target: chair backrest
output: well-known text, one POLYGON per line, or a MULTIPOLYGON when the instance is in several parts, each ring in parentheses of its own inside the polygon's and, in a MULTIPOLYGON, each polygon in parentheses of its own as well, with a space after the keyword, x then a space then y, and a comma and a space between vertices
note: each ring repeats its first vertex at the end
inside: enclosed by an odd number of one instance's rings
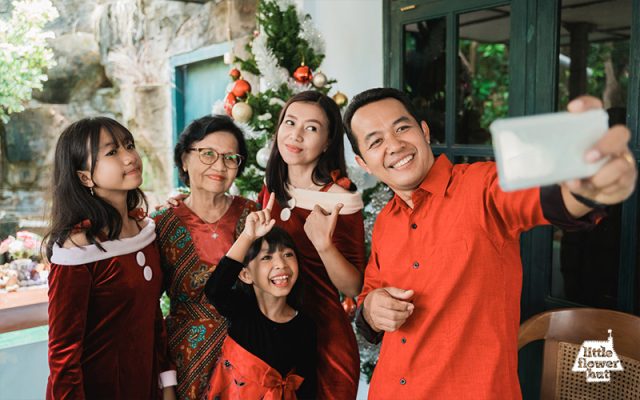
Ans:
POLYGON ((541 386, 541 399, 617 399, 640 399, 640 317, 611 310, 584 308, 572 308, 549 311, 532 317, 521 325, 518 340, 518 349, 536 340, 544 340, 544 356, 541 386), (610 329, 614 348, 625 371, 611 371, 611 382, 587 382, 585 372, 573 372, 572 368, 583 342, 592 340, 607 341, 610 329))

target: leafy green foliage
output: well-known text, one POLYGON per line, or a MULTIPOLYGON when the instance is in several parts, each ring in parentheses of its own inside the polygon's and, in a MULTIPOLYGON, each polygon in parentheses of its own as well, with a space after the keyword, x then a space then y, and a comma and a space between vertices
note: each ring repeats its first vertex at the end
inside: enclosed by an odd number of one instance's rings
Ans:
POLYGON ((296 7, 291 5, 283 12, 280 11, 280 6, 274 1, 263 1, 259 3, 258 10, 257 19, 264 32, 268 37, 267 45, 272 51, 278 60, 279 65, 293 73, 303 62, 313 70, 317 69, 321 64, 324 58, 324 54, 316 54, 306 41, 298 37, 301 27, 296 7))
POLYGON ((165 291, 163 293, 160 299, 160 306, 163 317, 167 317, 169 315, 170 311, 170 299, 165 291))
MULTIPOLYGON (((591 42, 587 59, 587 93, 603 98, 606 87, 606 64, 611 62, 613 76, 617 79, 622 93, 620 97, 626 99, 629 77, 629 40, 624 41, 592 43, 591 42)), ((564 110, 570 100, 569 93, 570 67, 560 67, 559 74, 558 97, 558 110, 564 110)), ((570 54, 570 48, 561 48, 561 53, 570 54)))
MULTIPOLYGON (((256 75, 260 75, 260 71, 254 58, 252 54, 248 59, 245 60, 241 58, 236 56, 236 62, 240 65, 240 69, 251 74, 256 75)), ((251 55, 251 48, 250 44, 245 45, 245 50, 251 55)))
POLYGON ((23 111, 25 102, 31 99, 33 89, 42 89, 42 82, 47 80, 47 76, 43 71, 54 66, 53 51, 48 47, 46 39, 53 38, 53 32, 43 31, 44 25, 58 17, 58 13, 49 0, 24 0, 14 2, 12 16, 8 21, 0 21, 0 119, 6 123, 11 113, 23 111))
MULTIPOLYGON (((479 43, 475 49, 476 55, 481 61, 476 64, 476 69, 471 79, 471 93, 464 100, 465 109, 476 109, 480 114, 480 125, 483 129, 487 129, 491 122, 498 118, 506 117, 508 112, 509 78, 508 63, 508 46, 500 43, 493 43, 483 44, 479 43)), ((461 40, 460 49, 463 54, 469 54, 474 49, 469 40, 461 40)))
MULTIPOLYGON (((290 5, 285 11, 281 11, 276 1, 265 0, 258 3, 257 21, 263 32, 268 37, 267 44, 277 59, 280 66, 284 68, 291 74, 303 63, 313 70, 319 68, 324 58, 324 54, 316 54, 309 44, 303 39, 299 37, 301 26, 295 6, 290 5)), ((261 74, 251 50, 251 46, 249 43, 245 48, 251 55, 246 59, 236 58, 241 70, 256 75, 261 74)), ((307 14, 304 18, 311 18, 307 14)))

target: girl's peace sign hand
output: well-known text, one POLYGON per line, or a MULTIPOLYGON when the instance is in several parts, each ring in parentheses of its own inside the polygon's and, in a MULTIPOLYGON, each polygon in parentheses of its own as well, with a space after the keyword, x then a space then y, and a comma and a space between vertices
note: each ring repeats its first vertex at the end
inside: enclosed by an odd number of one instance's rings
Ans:
POLYGON ((247 237, 252 240, 259 238, 267 234, 272 229, 275 224, 275 219, 271 218, 271 213, 275 200, 275 196, 273 192, 270 195, 267 205, 263 210, 252 212, 247 216, 243 233, 247 237))

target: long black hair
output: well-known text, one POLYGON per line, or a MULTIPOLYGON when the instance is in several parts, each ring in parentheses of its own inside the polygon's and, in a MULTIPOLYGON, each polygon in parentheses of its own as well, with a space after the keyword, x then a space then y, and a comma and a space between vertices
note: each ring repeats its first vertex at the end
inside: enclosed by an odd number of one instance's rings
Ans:
MULTIPOLYGON (((82 119, 72 124, 63 131, 58 140, 55 151, 52 188, 51 228, 46 237, 46 255, 50 259, 54 243, 63 246, 77 224, 89 219, 90 224, 84 232, 89 243, 94 244, 104 251, 98 240, 114 240, 119 237, 123 223, 120 213, 110 204, 98 196, 92 195, 89 188, 82 184, 77 172, 89 170, 93 178, 99 147, 101 130, 107 132, 115 142, 123 145, 134 142, 131 132, 115 120, 105 117, 92 117, 82 119)), ((126 202, 129 211, 139 207, 148 208, 146 198, 140 188, 128 190, 126 202)))
MULTIPOLYGON (((275 193, 276 199, 281 206, 285 206, 290 197, 286 189, 288 181, 288 166, 283 159, 278 149, 277 142, 277 132, 284 120, 287 110, 291 104, 298 102, 316 103, 324 112, 329 123, 328 130, 328 146, 326 151, 321 154, 312 175, 312 182, 318 185, 325 185, 332 181, 331 172, 335 170, 340 170, 340 176, 347 177, 347 173, 344 152, 343 136, 344 132, 339 107, 331 98, 319 92, 310 90, 302 92, 290 98, 282 108, 274 134, 274 142, 266 169, 266 185, 269 191, 275 193)), ((350 190, 355 192, 356 186, 352 184, 350 190)))
MULTIPOLYGON (((302 305, 303 299, 303 284, 301 281, 301 273, 302 269, 300 266, 301 260, 300 255, 294 242, 288 232, 281 228, 274 226, 266 235, 255 240, 249 249, 243 261, 245 267, 250 262, 257 257, 260 252, 265 241, 268 245, 268 252, 272 253, 278 250, 289 248, 295 253, 298 264, 298 277, 291 291, 287 296, 287 303, 294 309, 299 310, 302 305)), ((252 293, 254 292, 250 285, 243 282, 238 279, 238 284, 242 285, 245 291, 252 293)))

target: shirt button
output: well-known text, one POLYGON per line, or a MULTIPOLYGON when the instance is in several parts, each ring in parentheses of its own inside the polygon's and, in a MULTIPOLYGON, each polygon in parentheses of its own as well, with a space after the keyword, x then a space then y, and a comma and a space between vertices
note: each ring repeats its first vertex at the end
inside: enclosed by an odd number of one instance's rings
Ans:
POLYGON ((406 384, 406 380, 403 378, 400 379, 400 384, 403 385, 405 385, 406 384))
POLYGON ((401 338, 401 343, 404 344, 407 342, 406 338, 404 337, 401 338))
POLYGON ((413 264, 413 268, 416 269, 418 269, 420 265, 419 266, 419 262, 415 261, 413 264))
POLYGON ((411 228, 413 229, 417 229, 417 224, 413 223, 412 225, 411 223, 411 228))

